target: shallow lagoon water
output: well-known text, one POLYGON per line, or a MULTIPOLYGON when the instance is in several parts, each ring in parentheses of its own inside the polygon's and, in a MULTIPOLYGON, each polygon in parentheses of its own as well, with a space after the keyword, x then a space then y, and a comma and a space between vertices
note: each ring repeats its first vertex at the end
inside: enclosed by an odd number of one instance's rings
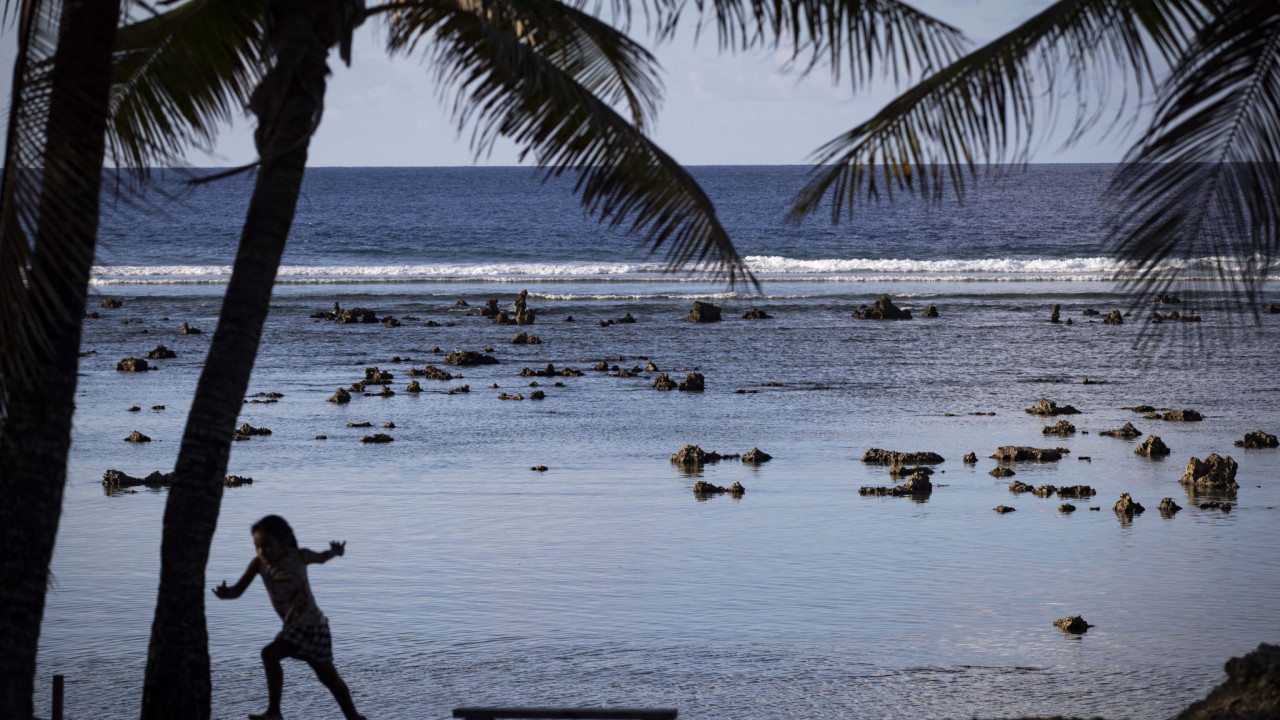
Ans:
MULTIPOLYGON (((287 516, 305 546, 347 539, 348 554, 311 572, 316 597, 334 627, 336 661, 370 718, 447 717, 452 706, 481 704, 674 706, 687 718, 1004 717, 1025 714, 1158 718, 1170 716, 1221 680, 1223 661, 1280 636, 1280 535, 1276 450, 1245 451, 1230 445, 1247 431, 1280 429, 1280 385, 1267 369, 1280 332, 1272 319, 1232 316, 1208 285, 1194 303, 1205 320, 1192 335, 1135 349, 1135 341, 1191 326, 1147 326, 1139 307, 1123 327, 1089 323, 1082 309, 1129 308, 1109 283, 1081 280, 1059 266, 1055 278, 979 277, 971 270, 918 282, 899 275, 854 278, 831 266, 767 278, 763 298, 724 293, 723 286, 625 271, 618 277, 527 274, 288 282, 279 286, 250 391, 283 392, 280 403, 245 406, 240 420, 274 431, 234 445, 229 471, 256 481, 225 492, 207 583, 236 578, 253 554, 247 526, 269 511, 287 516), (1062 462, 1015 466, 1025 483, 1092 484, 1099 494, 1070 516, 1056 511, 1060 500, 1011 495, 986 456, 1005 444, 1071 448, 1062 462), (887 470, 858 461, 868 447, 935 451, 946 457, 927 502, 858 496, 858 486, 890 484, 887 470), (1177 482, 1188 457, 1227 453, 1240 461, 1238 504, 1231 513, 1197 509, 1177 482), (426 381, 419 397, 403 392, 409 366, 440 364, 432 346, 445 350, 493 348, 500 365, 463 369, 461 381, 426 381), (589 370, 602 357, 627 367, 651 361, 677 378, 695 367, 706 376, 706 393, 655 392, 650 375, 621 379, 589 370), (501 327, 453 308, 455 300, 510 302, 522 287, 540 315, 532 328, 501 327), (768 451, 775 459, 757 468, 728 460, 689 475, 667 461, 686 442, 722 452, 768 451), (306 318, 334 301, 420 319, 399 328, 336 325, 306 318), (915 310, 933 302, 943 317, 896 323, 859 322, 848 313, 885 291, 915 310), (358 397, 344 407, 324 401, 374 365, 396 374, 394 398, 358 397), (1042 436, 1045 421, 1022 412, 1042 396, 1083 410, 1069 419, 1088 435, 1042 436), (1174 454, 1156 462, 1133 455, 1135 443, 1096 435, 1127 422, 1164 439, 1174 454), (499 401, 498 392, 529 393, 519 370, 549 363, 586 371, 585 377, 538 378, 546 400, 499 401), (1145 420, 1123 407, 1144 403, 1202 411, 1200 424, 1145 420), (727 320, 712 326, 678 322, 696 297, 715 297, 727 320), (743 498, 693 496, 698 479, 747 487, 743 498), (1127 491, 1149 510, 1126 524, 1109 509, 1127 491), (1084 637, 1063 635, 1051 621, 1072 613, 1095 624, 1084 637), (368 446, 358 440, 389 420, 394 444, 368 446), (1169 520, 1154 509, 1168 495, 1185 508, 1169 520), (541 346, 510 345, 518 329, 538 334, 541 346), (599 328, 598 321, 631 312, 637 323, 599 328), (750 306, 768 310, 773 320, 739 320, 750 306), (1045 323, 1054 302, 1073 326, 1045 323), (442 394, 465 382, 470 394, 442 394), (959 462, 972 449, 978 466, 959 462)), ((157 572, 164 491, 106 495, 99 482, 107 467, 138 475, 171 469, 209 335, 177 335, 181 321, 212 331, 223 286, 216 281, 218 227, 146 244, 149 267, 181 267, 204 231, 205 270, 176 283, 100 271, 96 293, 126 301, 86 327, 73 455, 40 656, 40 699, 52 673, 67 674, 69 717, 125 717, 137 713, 157 572), (114 362, 162 343, 179 352, 155 373, 117 374, 114 362), (136 447, 121 441, 136 428, 155 440, 136 447)), ((236 602, 207 599, 217 718, 261 710, 265 694, 256 652, 279 628, 259 583, 236 602)), ((292 717, 339 717, 322 687, 297 663, 286 668, 285 712, 292 717)), ((869 256, 834 244, 785 256, 801 261, 869 256)), ((1048 260, 1096 255, 1058 247, 1052 227, 1041 226, 1048 260)), ((1020 236, 989 257, 1038 262, 1020 236)), ((310 217, 303 206, 298 223, 341 235, 340 216, 310 217)), ((884 227, 921 226, 908 209, 883 209, 884 227)), ((292 266, 358 266, 359 250, 338 262, 304 254, 292 266)), ((107 226, 103 255, 122 254, 119 226, 107 226)), ((561 247, 556 267, 600 258, 561 247)), ((478 266, 485 249, 449 262, 478 266)), ((421 262, 394 256, 375 263, 403 267, 421 262)), ((551 206, 535 227, 557 227, 551 206)), ((1049 216, 1024 207, 1024 225, 1049 216)), ((748 239, 748 255, 776 256, 748 239)))

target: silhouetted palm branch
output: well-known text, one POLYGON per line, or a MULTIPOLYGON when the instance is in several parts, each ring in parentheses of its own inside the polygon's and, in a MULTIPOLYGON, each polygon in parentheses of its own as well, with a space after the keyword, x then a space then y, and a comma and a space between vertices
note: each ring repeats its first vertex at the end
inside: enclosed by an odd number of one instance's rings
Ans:
POLYGON ((429 52, 441 82, 455 91, 454 110, 461 126, 474 126, 474 149, 481 154, 499 137, 509 137, 524 148, 522 157, 531 153, 548 178, 576 170, 576 188, 586 209, 612 226, 623 226, 644 236, 655 250, 665 246, 667 263, 673 269, 694 266, 734 283, 751 277, 716 216, 712 203, 688 173, 590 88, 600 88, 618 99, 621 85, 641 88, 627 78, 653 76, 652 56, 619 34, 608 54, 599 51, 593 25, 556 0, 518 0, 490 5, 440 0, 401 11, 391 18, 390 48, 394 51, 411 52, 419 40, 430 40, 429 52))
POLYGON ((164 13, 121 28, 117 36, 108 138, 109 153, 117 165, 141 169, 170 164, 192 146, 210 149, 218 126, 227 123, 248 103, 249 95, 260 80, 264 66, 261 50, 263 0, 191 0, 164 13))
POLYGON ((895 186, 907 190, 940 193, 946 178, 959 196, 964 192, 966 174, 976 172, 976 164, 1024 161, 1034 134, 1053 125, 1064 81, 1078 102, 1072 138, 1094 126, 1101 117, 1113 80, 1120 77, 1126 92, 1116 117, 1138 102, 1128 97, 1130 87, 1139 100, 1153 83, 1152 53, 1170 62, 1180 56, 1189 35, 1210 13, 1211 0, 1060 0, 1014 30, 930 76, 887 105, 871 119, 823 146, 814 154, 818 166, 788 216, 797 221, 830 200, 833 222, 851 210, 862 194, 877 197, 881 184, 890 195, 895 186))
MULTIPOLYGON (((49 351, 46 335, 39 331, 54 314, 74 311, 57 306, 47 295, 29 292, 33 284, 42 280, 31 276, 35 235, 40 222, 41 183, 45 149, 45 128, 49 111, 48 60, 55 52, 61 4, 53 0, 24 0, 4 6, 6 20, 11 12, 18 22, 18 54, 14 68, 2 181, 0 185, 0 418, 3 414, 9 382, 33 382, 38 369, 34 366, 41 352, 49 351)), ((74 212, 76 208, 60 208, 67 213, 74 212)), ((73 250, 65 248, 52 248, 54 252, 73 250)))
POLYGON ((1182 277, 1190 261, 1212 260, 1217 278, 1253 306, 1261 282, 1266 280, 1280 244, 1280 73, 1280 4, 1270 0, 1249 0, 1230 3, 1200 31, 1161 90, 1151 128, 1127 157, 1125 166, 1112 183, 1112 191, 1124 197, 1112 237, 1130 268, 1121 278, 1141 293, 1165 291, 1182 277))

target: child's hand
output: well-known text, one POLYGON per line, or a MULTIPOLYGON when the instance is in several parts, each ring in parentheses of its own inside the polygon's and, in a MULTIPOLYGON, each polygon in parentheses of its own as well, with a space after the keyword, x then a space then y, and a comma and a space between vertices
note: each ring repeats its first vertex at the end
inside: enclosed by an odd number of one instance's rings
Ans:
POLYGON ((345 552, 345 542, 330 541, 330 553, 335 556, 343 556, 345 552))
POLYGON ((216 587, 211 591, 220 599, 234 599, 235 597, 231 588, 228 586, 224 580, 220 586, 216 587))

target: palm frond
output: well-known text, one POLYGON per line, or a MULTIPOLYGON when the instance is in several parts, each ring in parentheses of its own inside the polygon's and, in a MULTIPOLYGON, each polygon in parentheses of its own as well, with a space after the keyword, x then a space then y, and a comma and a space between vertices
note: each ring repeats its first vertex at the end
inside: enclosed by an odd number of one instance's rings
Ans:
POLYGON ((38 226, 45 148, 45 130, 50 108, 49 61, 55 54, 61 4, 55 0, 23 0, 13 12, 18 19, 18 51, 13 75, 2 179, 0 183, 0 417, 3 413, 11 383, 30 382, 37 372, 38 358, 50 350, 48 339, 40 330, 56 310, 39 301, 30 291, 34 246, 38 226))
POLYGON ((1162 89, 1149 131, 1128 156, 1111 189, 1123 198, 1112 237, 1129 268, 1119 278, 1137 292, 1163 292, 1191 274, 1208 268, 1216 279, 1253 307, 1261 284, 1268 277, 1280 243, 1280 6, 1274 0, 1235 0, 1198 33, 1162 89))
POLYGON ((1060 0, 1015 29, 920 82, 879 111, 874 117, 824 145, 814 155, 816 167, 788 215, 794 222, 814 212, 829 198, 833 223, 852 209, 861 196, 877 197, 882 186, 891 195, 895 188, 940 194, 947 179, 958 196, 964 195, 966 174, 976 173, 977 163, 1024 163, 1035 133, 1054 126, 1060 96, 1073 93, 1078 103, 1069 143, 1099 122, 1116 79, 1125 89, 1116 118, 1137 105, 1153 85, 1152 54, 1172 61, 1186 46, 1189 34, 1207 18, 1217 0, 1060 0))
MULTIPOLYGON (((884 73, 897 83, 916 74, 927 74, 931 69, 944 66, 960 56, 965 46, 963 32, 898 0, 693 0, 699 15, 713 17, 720 49, 738 49, 791 47, 793 60, 811 69, 824 62, 830 66, 836 80, 846 71, 855 90, 870 82, 877 73, 884 73)), ((668 35, 674 32, 678 19, 668 14, 669 20, 661 30, 668 35)))
POLYGON ((121 28, 117 36, 107 148, 116 165, 142 169, 173 163, 191 146, 210 148, 218 127, 232 119, 246 104, 264 69, 261 47, 264 3, 260 0, 191 0, 168 11, 121 28))
POLYGON ((578 173, 575 187, 586 209, 606 223, 643 235, 655 251, 664 247, 669 269, 696 268, 727 280, 731 286, 742 280, 754 281, 717 218, 712 203, 689 173, 589 88, 613 72, 621 57, 644 69, 652 58, 620 34, 611 38, 614 47, 608 56, 593 48, 604 36, 588 36, 582 17, 554 0, 515 0, 504 2, 433 0, 402 11, 391 18, 390 49, 410 53, 421 40, 429 43, 428 51, 443 86, 454 90, 453 108, 461 127, 474 126, 473 148, 482 154, 498 137, 509 137, 524 148, 522 157, 532 154, 547 179, 571 171, 578 173))

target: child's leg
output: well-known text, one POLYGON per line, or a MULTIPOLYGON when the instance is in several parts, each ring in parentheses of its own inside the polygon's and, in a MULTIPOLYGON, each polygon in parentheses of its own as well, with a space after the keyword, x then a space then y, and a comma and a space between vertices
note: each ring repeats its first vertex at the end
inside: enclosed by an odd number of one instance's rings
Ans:
POLYGON ((293 653, 293 645, 283 640, 278 639, 263 648, 261 654, 267 681, 269 697, 269 706, 265 713, 258 715, 251 715, 250 718, 266 720, 275 720, 281 717, 280 708, 283 680, 283 673, 280 661, 293 653))
POLYGON ((348 688, 338 673, 331 661, 326 663, 310 663, 320 681, 329 689, 340 706, 347 720, 365 720, 356 710, 348 688))

